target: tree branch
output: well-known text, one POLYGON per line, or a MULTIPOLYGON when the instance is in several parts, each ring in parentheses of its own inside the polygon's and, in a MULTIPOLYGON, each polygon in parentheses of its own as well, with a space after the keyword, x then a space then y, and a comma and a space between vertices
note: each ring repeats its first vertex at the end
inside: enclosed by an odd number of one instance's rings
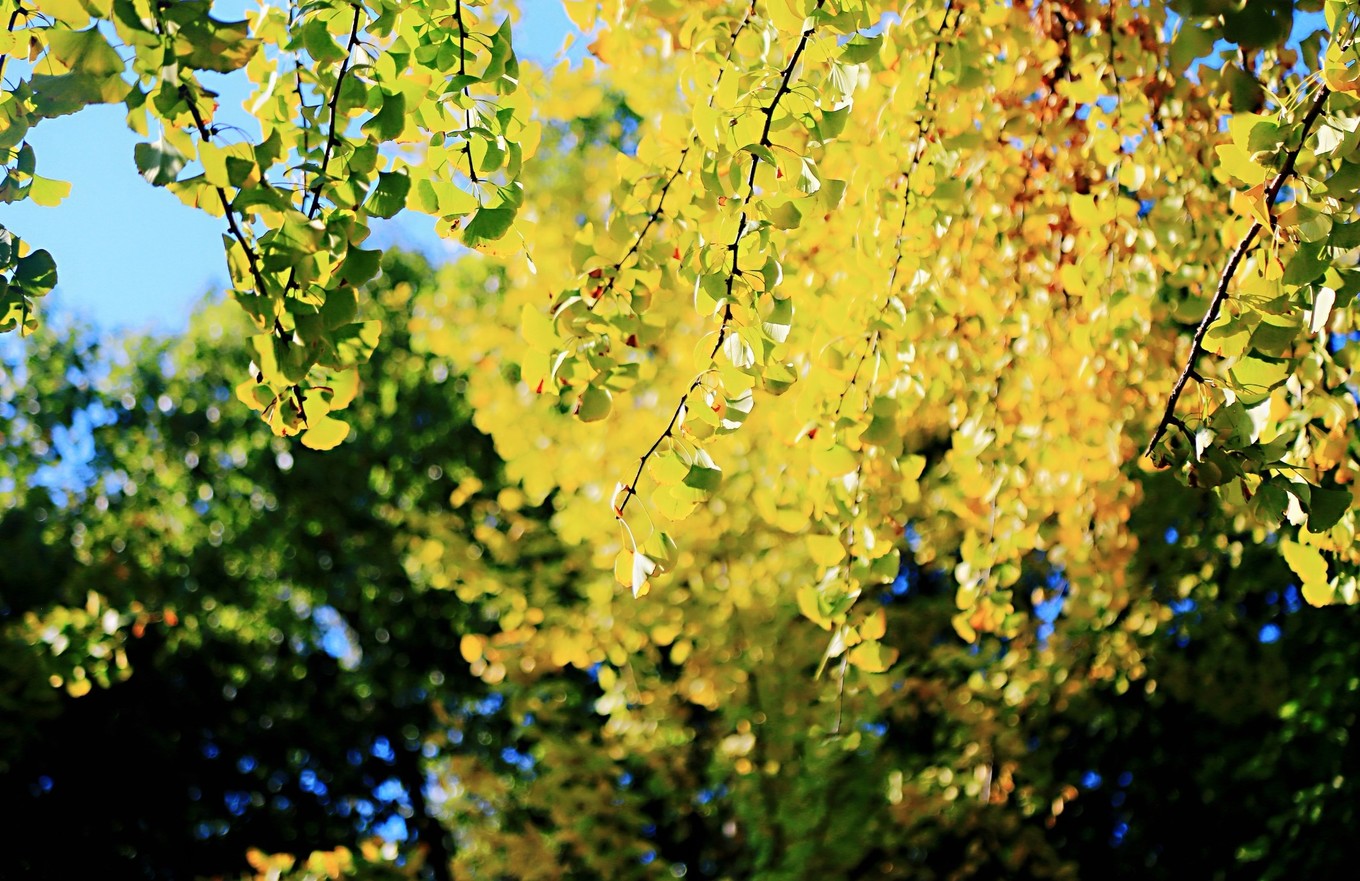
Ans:
MULTIPOLYGON (((732 253, 732 267, 726 282, 726 303, 716 343, 710 357, 715 357, 725 341, 733 315, 731 303, 735 279, 742 274, 738 261, 739 246, 749 220, 749 215, 746 207, 755 195, 755 180, 761 158, 752 153, 752 164, 747 180, 747 192, 735 237, 729 249, 732 253)), ((780 100, 791 90, 791 81, 793 73, 810 37, 815 31, 815 25, 803 31, 800 40, 782 72, 781 80, 769 104, 762 109, 765 118, 759 142, 760 146, 768 148, 773 146, 770 136, 774 116, 780 100)), ((821 10, 826 0, 818 0, 814 11, 821 10)))
MULTIPOLYGON (((1216 319, 1227 296, 1232 279, 1264 226, 1259 220, 1253 224, 1232 254, 1221 276, 1212 299, 1194 334, 1188 358, 1173 387, 1160 420, 1144 451, 1143 456, 1151 457, 1156 446, 1173 423, 1177 403, 1190 379, 1196 378, 1195 365, 1202 350, 1202 343, 1210 327, 1216 319)), ((1293 174, 1297 159, 1306 142, 1312 127, 1322 112, 1331 93, 1327 86, 1323 84, 1303 120, 1299 143, 1287 153, 1285 163, 1266 192, 1265 197, 1266 212, 1274 225, 1273 208, 1287 179, 1293 174)))
MULTIPOLYGON (((454 15, 459 34, 459 77, 466 76, 466 43, 467 33, 464 23, 462 12, 462 0, 455 0, 455 8, 454 15)), ((475 185, 479 182, 471 149, 472 107, 465 107, 464 151, 468 164, 470 181, 475 185)), ((461 92, 471 105, 471 97, 469 88, 465 85, 461 92)))
MULTIPOLYGON (((934 124, 934 102, 933 91, 937 75, 942 36, 948 23, 949 15, 953 8, 954 0, 948 0, 940 24, 937 28, 928 71, 919 130, 913 146, 910 162, 904 176, 903 213, 895 239, 895 257, 888 283, 888 295, 875 317, 875 323, 892 301, 892 295, 901 264, 907 219, 909 213, 912 179, 923 155, 927 138, 934 124)), ((839 418, 847 395, 857 382, 859 374, 867 358, 877 347, 880 333, 875 329, 868 336, 865 347, 856 365, 849 382, 840 395, 834 417, 839 418)), ((963 14, 960 9, 954 20, 954 29, 956 32, 963 14)))
MULTIPOLYGON (((258 296, 268 296, 268 288, 258 264, 258 259, 237 220, 224 187, 214 186, 231 233, 241 247, 245 255, 251 275, 256 285, 258 296)), ((179 91, 188 106, 196 128, 203 141, 210 142, 213 134, 196 103, 196 99, 187 83, 182 83, 179 91)))
MULTIPOLYGON (((646 464, 665 439, 672 436, 691 396, 701 383, 702 375, 693 381, 680 400, 667 427, 641 458, 633 481, 624 487, 624 498, 615 511, 616 517, 621 518, 628 504, 637 494, 636 488, 646 464)), ((760 145, 767 148, 773 145, 769 138, 774 114, 781 99, 790 91, 793 72, 816 27, 812 27, 802 32, 798 43, 781 74, 781 80, 770 102, 762 111, 766 117, 760 140, 760 145)), ((728 303, 725 307, 716 343, 710 355, 714 359, 724 343, 733 314, 730 303, 735 279, 741 272, 738 262, 738 249, 750 215, 743 208, 735 238, 729 249, 732 253, 732 267, 726 285, 728 303)), ((755 179, 760 158, 752 154, 752 166, 747 181, 748 194, 742 202, 745 206, 754 195, 755 179)), ((820 11, 826 0, 818 0, 815 8, 820 11)))
POLYGON ((666 197, 672 185, 682 172, 685 160, 692 148, 692 144, 685 148, 682 152, 676 168, 663 186, 656 206, 635 238, 631 246, 622 258, 613 265, 611 274, 598 296, 594 297, 587 302, 588 311, 594 311, 596 305, 607 296, 614 288, 623 265, 636 254, 652 226, 661 218, 666 197))
MULTIPOLYGON (((591 299, 587 304, 588 311, 594 311, 596 305, 611 293, 616 284, 619 273, 626 262, 638 251, 650 229, 662 217, 665 199, 672 185, 683 171, 685 160, 693 148, 697 135, 691 131, 689 143, 682 152, 673 173, 669 177, 661 190, 657 204, 625 255, 613 265, 612 273, 598 296, 591 299)), ((756 0, 752 0, 744 18, 730 36, 731 44, 720 69, 707 104, 712 106, 717 89, 727 71, 727 66, 735 51, 737 39, 748 25, 756 9, 756 0)))
POLYGON ((338 104, 344 79, 349 69, 353 53, 358 44, 358 32, 362 5, 357 3, 352 6, 354 14, 346 50, 346 56, 340 67, 334 89, 329 102, 329 129, 317 180, 312 191, 313 199, 311 207, 307 212, 308 219, 315 219, 319 211, 321 195, 330 159, 339 137, 337 124, 338 104))

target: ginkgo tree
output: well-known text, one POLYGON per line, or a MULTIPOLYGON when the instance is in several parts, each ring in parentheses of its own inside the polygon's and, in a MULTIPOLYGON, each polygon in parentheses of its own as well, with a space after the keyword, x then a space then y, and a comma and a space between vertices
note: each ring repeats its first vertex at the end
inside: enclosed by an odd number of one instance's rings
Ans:
MULTIPOLYGON (((1144 3, 972 0, 917 4, 846 0, 566 0, 566 11, 589 42, 586 63, 538 71, 514 59, 510 4, 450 1, 263 3, 241 23, 214 19, 210 2, 10 1, 5 49, 29 65, 7 73, 0 146, 9 152, 3 197, 58 202, 65 186, 42 177, 26 135, 35 124, 93 103, 122 102, 143 142, 134 157, 145 178, 221 219, 235 298, 255 320, 254 354, 236 394, 279 432, 321 449, 342 443, 349 429, 337 414, 353 399, 382 328, 362 309, 381 254, 365 247, 373 220, 412 210, 440 217, 440 230, 505 268, 497 297, 451 292, 421 344, 483 364, 468 383, 479 421, 535 501, 553 494, 563 537, 589 543, 636 596, 692 576, 690 541, 756 518, 784 535, 790 601, 828 633, 824 663, 878 675, 894 657, 858 600, 896 577, 906 536, 954 577, 957 635, 1015 635, 1027 617, 1016 591, 1027 559, 1039 553, 1066 574, 1064 614, 1106 626, 1126 612, 1138 468, 1175 467, 1194 488, 1213 488, 1263 539, 1274 534, 1313 604, 1356 598, 1352 356, 1357 140, 1356 4, 1335 0, 1144 3), (622 96, 636 131, 575 182, 581 210, 570 214, 523 182, 545 124, 586 113, 608 87, 622 96), (259 137, 224 123, 199 74, 238 71, 254 85, 246 105, 259 137)), ((34 299, 56 283, 54 260, 4 232, 6 326, 32 326, 34 299)))

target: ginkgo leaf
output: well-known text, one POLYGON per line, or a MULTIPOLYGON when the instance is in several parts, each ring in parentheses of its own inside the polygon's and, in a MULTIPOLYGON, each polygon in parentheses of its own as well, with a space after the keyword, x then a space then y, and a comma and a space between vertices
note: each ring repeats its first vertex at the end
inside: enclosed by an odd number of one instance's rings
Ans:
POLYGON ((837 536, 815 535, 807 536, 806 541, 809 554, 817 565, 824 567, 829 567, 837 564, 845 558, 846 554, 845 546, 837 536))
POLYGON ((377 182, 364 204, 364 209, 374 216, 384 218, 392 218, 405 207, 407 195, 411 186, 410 177, 404 172, 381 172, 377 182))
POLYGON ((1320 333, 1326 326, 1336 299, 1336 291, 1329 287, 1324 286, 1317 291, 1314 301, 1310 323, 1310 331, 1315 334, 1320 333))
POLYGON ((503 237, 514 224, 515 210, 510 208, 482 208, 478 209, 469 222, 463 227, 462 240, 469 247, 477 247, 485 243, 493 242, 503 237))
POLYGON ((594 422, 606 419, 610 414, 612 407, 612 396, 608 389, 591 384, 587 386, 581 396, 579 409, 577 414, 583 422, 594 422))
POLYGON ((848 659, 850 664, 860 670, 869 673, 884 673, 896 662, 900 652, 894 648, 884 646, 876 640, 868 640, 857 645, 850 649, 848 659))
POLYGON ((29 197, 35 204, 46 207, 55 207, 70 194, 72 186, 69 182, 51 179, 34 175, 29 186, 29 197))
POLYGON ((348 423, 328 417, 323 417, 309 422, 306 430, 301 437, 302 444, 310 449, 319 450, 329 450, 339 445, 349 435, 350 427, 348 423))
POLYGON ((828 477, 839 477, 854 471, 858 466, 859 460, 851 451, 840 445, 814 451, 812 458, 814 466, 823 474, 828 477))
POLYGON ((648 463, 648 472, 659 485, 670 485, 682 483, 689 471, 689 465, 682 459, 678 453, 672 450, 659 453, 651 458, 648 463))
POLYGON ((1284 539, 1279 545, 1286 562, 1299 578, 1305 590, 1312 589, 1316 591, 1319 585, 1325 585, 1328 578, 1328 567, 1325 559, 1317 548, 1284 539))
POLYGON ((167 142, 163 137, 154 142, 137 144, 134 149, 135 164, 142 177, 154 186, 164 186, 174 181, 188 160, 180 151, 167 142))
POLYGON ((122 74, 126 66, 122 59, 99 30, 93 26, 85 30, 72 31, 55 28, 50 30, 46 36, 50 52, 71 70, 96 77, 110 77, 122 74))

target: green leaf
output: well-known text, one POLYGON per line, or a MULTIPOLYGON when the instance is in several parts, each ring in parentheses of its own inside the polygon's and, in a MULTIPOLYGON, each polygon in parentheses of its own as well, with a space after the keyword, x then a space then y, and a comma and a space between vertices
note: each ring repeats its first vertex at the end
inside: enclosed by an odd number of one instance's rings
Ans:
POLYGON ((134 149, 134 158, 137 169, 144 179, 156 186, 165 186, 175 180, 179 172, 186 164, 187 158, 162 137, 151 143, 138 143, 134 149))
POLYGON ((405 129, 406 121, 406 103, 404 93, 384 91, 382 105, 377 113, 361 126, 363 133, 379 142, 385 142, 397 139, 405 129))
POLYGON ((45 295, 57 285, 57 270, 55 261, 46 249, 38 249, 19 259, 15 268, 12 283, 30 296, 45 295))
MULTIPOLYGON (((358 252, 363 255, 374 254, 380 257, 380 252, 367 252, 351 247, 341 276, 351 282, 327 293, 325 301, 320 308, 320 314, 327 329, 334 330, 352 322, 358 311, 358 299, 354 285, 360 283, 350 280, 348 275, 350 263, 358 252)), ((360 257, 354 271, 356 276, 362 275, 367 257, 360 257)))
POLYGON ((399 172, 380 172, 378 181, 364 204, 364 209, 371 215, 382 218, 391 218, 405 207, 407 195, 411 187, 411 180, 403 170, 399 172))
POLYGON ((35 204, 46 207, 55 207, 70 194, 71 186, 69 182, 46 178, 35 175, 32 179, 28 193, 29 197, 35 204))
POLYGON ((1261 358, 1247 357, 1239 361, 1229 371, 1235 389, 1245 405, 1251 406, 1265 399, 1274 388, 1284 383, 1289 374, 1289 363, 1284 361, 1265 360, 1261 358))
POLYGON ((1327 530, 1336 524, 1349 508, 1352 498, 1350 491, 1343 488, 1325 488, 1313 486, 1308 509, 1307 527, 1310 532, 1319 533, 1327 530))
POLYGON ((491 39, 488 62, 482 76, 483 81, 490 82, 507 77, 513 80, 518 79, 519 71, 512 45, 511 24, 508 15, 491 39))
POLYGON ((472 218, 462 230, 463 243, 469 247, 476 247, 481 244, 498 240, 504 236, 513 225, 516 213, 514 208, 479 208, 472 218))
POLYGON ((683 482, 685 486, 704 492, 714 492, 721 483, 722 473, 710 456, 705 450, 701 449, 697 451, 683 482))
POLYGON ((770 222, 778 229, 789 230, 798 228, 802 221, 802 213, 793 201, 785 200, 768 209, 770 222))
MULTIPOLYGON (((338 277, 352 286, 362 285, 377 276, 381 268, 382 251, 378 249, 367 250, 351 245, 346 252, 345 259, 338 277)), ((351 320, 355 312, 351 311, 341 324, 351 320)), ((326 301, 330 302, 330 294, 326 301)))
POLYGON ((864 63, 878 56, 884 38, 880 35, 870 37, 856 36, 842 47, 841 60, 851 64, 859 64, 864 63))
POLYGON ((101 78, 121 75, 125 67, 124 63, 117 53, 97 28, 93 26, 83 31, 69 31, 54 27, 46 32, 46 37, 51 54, 74 72, 101 78))
POLYGON ((29 82, 33 94, 31 98, 35 114, 43 118, 54 118, 76 112, 90 105, 121 102, 128 94, 131 87, 119 77, 104 77, 81 73, 57 75, 34 75, 29 82))
POLYGON ((577 415, 584 422, 594 422, 606 419, 612 410, 612 396, 608 389, 591 384, 587 386, 581 396, 580 405, 577 415))
POLYGON ((174 43, 177 60, 181 66, 191 69, 227 73, 245 66, 258 49, 261 41, 250 37, 250 25, 249 21, 227 22, 218 20, 208 15, 210 3, 181 2, 172 6, 169 16, 177 20, 180 26, 174 43))
POLYGON ((1223 38, 1250 50, 1275 46, 1288 38, 1293 24, 1293 0, 1251 0, 1223 12, 1223 38))
POLYGON ((319 65, 325 65, 337 63, 346 57, 346 53, 335 41, 321 17, 310 17, 302 27, 300 35, 302 44, 308 55, 319 65))

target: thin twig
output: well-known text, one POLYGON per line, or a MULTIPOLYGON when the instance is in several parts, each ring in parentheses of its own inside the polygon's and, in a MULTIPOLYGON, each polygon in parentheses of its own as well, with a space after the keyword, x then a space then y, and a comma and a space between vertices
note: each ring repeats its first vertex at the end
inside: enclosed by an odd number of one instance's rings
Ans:
MULTIPOLYGON (((224 187, 214 186, 231 233, 241 247, 246 257, 250 272, 257 288, 257 295, 268 296, 268 288, 259 266, 258 261, 253 249, 236 219, 235 213, 224 187)), ((180 85, 180 94, 188 106, 196 128, 204 142, 211 142, 212 130, 207 124, 199 108, 195 97, 187 83, 180 85)))
MULTIPOLYGON (((466 75, 466 50, 465 46, 467 34, 462 13, 462 0, 455 0, 455 7, 454 16, 458 28, 459 64, 459 74, 460 78, 466 75)), ((477 184, 479 180, 476 171, 471 147, 472 107, 465 107, 464 151, 467 159, 470 179, 473 184, 477 184)), ((471 97, 469 88, 465 85, 462 90, 465 99, 471 104, 471 97)))
MULTIPOLYGON (((924 153, 927 138, 934 124, 934 103, 933 90, 936 81, 942 36, 955 0, 948 0, 939 26, 936 30, 923 101, 923 108, 917 136, 913 144, 911 159, 904 177, 903 213, 895 239, 895 256, 887 287, 888 294, 875 317, 875 324, 891 303, 902 259, 907 219, 909 215, 912 179, 924 153)), ((846 397, 856 383, 865 362, 871 353, 877 350, 880 332, 876 329, 871 332, 846 388, 840 394, 834 418, 838 418, 843 408, 846 397)), ((957 31, 963 13, 960 9, 954 20, 954 30, 957 31)))
MULTIPOLYGON (((593 311, 598 303, 609 295, 614 288, 623 265, 639 250, 648 232, 663 215, 664 202, 671 186, 683 171, 684 164, 696 141, 698 135, 692 131, 687 145, 681 154, 675 169, 662 188, 656 206, 624 256, 613 265, 612 273, 598 295, 587 303, 587 311, 593 311)), ((752 0, 744 18, 730 36, 730 45, 708 99, 708 106, 712 106, 719 86, 735 51, 738 38, 749 24, 756 10, 756 0, 752 0)))
POLYGON ((662 217, 665 199, 672 185, 683 171, 684 161, 692 148, 690 144, 682 152, 676 168, 663 186, 656 206, 635 238, 631 246, 621 259, 614 264, 610 276, 598 295, 587 302, 587 311, 593 311, 596 305, 608 296, 615 286, 620 273, 625 263, 637 253, 653 225, 662 217))
MULTIPOLYGON (((1188 358, 1173 387, 1158 425, 1144 452, 1144 456, 1151 457, 1156 446, 1164 436, 1174 417, 1177 403, 1190 379, 1196 377, 1194 366, 1202 350, 1202 343, 1210 327, 1215 321, 1226 298, 1233 278, 1255 240, 1264 227, 1258 220, 1253 224, 1232 254, 1221 276, 1210 304, 1194 334, 1188 358)), ((1265 194, 1265 211, 1274 226, 1273 208, 1286 181, 1293 173, 1297 159, 1303 148, 1313 125, 1321 114, 1331 93, 1324 83, 1304 118, 1298 144, 1286 154, 1285 163, 1265 194)))
POLYGON ((318 176, 312 192, 313 202, 307 213, 308 219, 315 219, 320 209, 320 199, 326 176, 329 162, 339 137, 337 122, 338 104, 344 79, 349 69, 354 50, 359 43, 358 34, 362 5, 357 3, 352 6, 354 13, 345 58, 340 67, 333 93, 329 102, 329 129, 318 176))
MULTIPOLYGON (((743 209, 734 241, 729 247, 732 253, 732 268, 727 279, 728 304, 725 308, 716 343, 710 355, 711 359, 715 357, 725 341, 728 328, 733 316, 730 301, 735 279, 741 272, 738 262, 739 245, 748 221, 748 215, 745 206, 754 195, 755 179, 760 158, 752 154, 752 165, 747 182, 748 193, 743 202, 743 209)), ((623 488, 624 498, 614 512, 620 520, 630 500, 638 494, 636 488, 646 464, 664 440, 672 436, 691 396, 701 383, 702 375, 693 381, 680 400, 667 427, 640 459, 636 474, 632 482, 623 488)), ((761 146, 768 148, 773 145, 769 137, 778 103, 789 92, 793 72, 816 26, 804 31, 782 74, 781 80, 769 104, 762 111, 766 117, 760 139, 761 146)), ((816 9, 820 10, 826 0, 818 0, 816 9)))

